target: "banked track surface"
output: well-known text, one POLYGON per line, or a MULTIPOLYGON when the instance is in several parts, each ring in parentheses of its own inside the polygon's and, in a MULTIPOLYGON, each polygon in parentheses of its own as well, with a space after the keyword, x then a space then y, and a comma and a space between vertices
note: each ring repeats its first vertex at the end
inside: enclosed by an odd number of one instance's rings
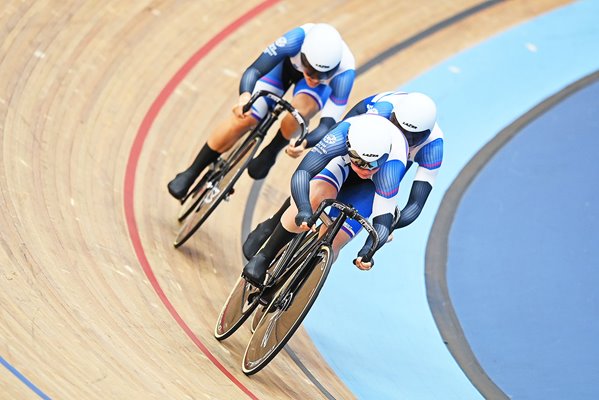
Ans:
MULTIPOLYGON (((133 178, 135 186, 125 186, 127 169, 140 127, 159 94, 196 51, 260 2, 104 2, 12 1, 1 10, 0 25, 3 30, 0 86, 2 225, 0 260, 1 303, 0 352, 5 368, 0 381, 0 393, 7 398, 216 398, 318 398, 324 395, 283 352, 263 373, 249 379, 240 372, 239 360, 248 336, 245 329, 221 345, 211 337, 215 317, 241 267, 239 243, 243 199, 248 196, 251 181, 243 180, 231 205, 222 208, 190 242, 178 251, 170 246, 175 230, 176 203, 165 193, 165 182, 191 158, 209 130, 233 104, 240 74, 266 43, 288 29, 307 21, 329 21, 338 27, 355 53, 359 65, 437 22, 479 3, 466 1, 438 5, 435 9, 416 9, 403 0, 393 3, 334 2, 326 6, 310 1, 299 5, 277 1, 229 33, 180 81, 157 114, 140 152, 133 178), (133 246, 123 199, 131 194, 133 215, 145 257, 158 286, 154 286, 133 246), (183 329, 164 302, 165 298, 189 329, 183 329)), ((351 103, 371 93, 392 88, 445 57, 519 21, 564 2, 544 1, 525 6, 500 4, 436 34, 371 69, 357 80, 351 103)), ((351 398, 351 394, 322 361, 303 332, 289 344, 314 376, 336 398, 351 398)), ((266 180, 256 212, 256 220, 268 214, 281 197, 293 162, 281 158, 281 167, 266 180)))

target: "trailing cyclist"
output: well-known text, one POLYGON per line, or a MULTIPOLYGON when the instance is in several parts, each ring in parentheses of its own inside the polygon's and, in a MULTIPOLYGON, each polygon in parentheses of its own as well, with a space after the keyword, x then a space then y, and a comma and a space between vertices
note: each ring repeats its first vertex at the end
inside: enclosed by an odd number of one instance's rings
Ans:
MULTIPOLYGON (((430 97, 418 92, 385 92, 364 98, 349 111, 344 120, 361 114, 375 114, 386 118, 391 121, 406 139, 409 147, 407 169, 414 163, 418 164, 408 201, 400 212, 396 212, 393 229, 402 228, 412 223, 420 214, 432 189, 442 162, 443 154, 443 133, 437 123, 436 105, 430 97)), ((243 245, 243 253, 247 259, 251 258, 259 249, 272 233, 277 223, 285 211, 289 206, 290 202, 288 198, 280 209, 270 218, 260 223, 254 231, 250 233, 243 245)))
MULTIPOLYGON (((243 275, 247 280, 256 285, 262 284, 268 267, 280 249, 298 233, 309 229, 307 222, 316 207, 325 199, 334 198, 351 205, 364 217, 372 217, 372 221, 379 238, 379 248, 386 242, 392 227, 399 186, 406 170, 408 145, 404 136, 396 134, 397 128, 386 118, 372 113, 349 118, 336 126, 306 155, 292 176, 291 185, 292 202, 290 207, 285 211, 266 244, 248 263, 243 270, 243 275)), ((333 242, 334 255, 360 231, 362 225, 352 220, 347 220, 333 242)), ((373 261, 363 262, 362 257, 372 249, 372 241, 370 237, 359 252, 355 263, 358 268, 365 270, 372 268, 373 261)), ((332 209, 330 216, 334 218, 339 214, 336 209, 332 209)))
POLYGON ((183 199, 196 179, 206 167, 216 160, 224 152, 231 148, 244 133, 256 126, 273 104, 264 99, 259 99, 246 114, 241 110, 255 91, 265 89, 282 96, 291 86, 295 85, 291 103, 301 114, 307 122, 322 109, 319 125, 304 142, 289 146, 290 139, 298 127, 296 120, 288 115, 282 120, 280 128, 273 139, 249 165, 248 172, 253 179, 263 179, 274 164, 277 154, 287 146, 286 153, 295 158, 300 156, 305 148, 314 146, 340 118, 345 110, 355 77, 355 61, 352 53, 337 31, 331 25, 309 23, 296 28, 288 32, 269 45, 263 52, 245 71, 240 81, 238 104, 233 107, 233 114, 214 130, 190 166, 168 183, 169 193, 179 200, 183 199))

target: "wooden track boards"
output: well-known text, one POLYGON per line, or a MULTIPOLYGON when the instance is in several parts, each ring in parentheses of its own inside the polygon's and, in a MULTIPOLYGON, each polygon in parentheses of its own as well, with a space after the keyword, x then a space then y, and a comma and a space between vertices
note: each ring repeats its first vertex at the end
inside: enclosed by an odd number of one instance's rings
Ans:
MULTIPOLYGON (((222 344, 212 338, 212 329, 218 312, 242 266, 240 250, 240 224, 251 181, 243 178, 231 203, 223 206, 196 236, 178 251, 171 246, 176 229, 177 204, 166 192, 166 182, 192 159, 210 129, 227 113, 236 98, 238 82, 243 69, 280 33, 308 21, 328 21, 339 29, 354 52, 358 66, 405 39, 473 5, 475 1, 432 2, 434 6, 416 7, 410 1, 329 1, 280 2, 247 23, 213 49, 176 88, 157 115, 141 151, 135 177, 135 187, 124 188, 126 168, 143 119, 160 92, 186 61, 221 30, 255 5, 257 1, 9 1, 0 12, 0 134, 2 138, 0 237, 0 356, 51 398, 163 398, 226 399, 247 397, 242 390, 211 362, 170 314, 142 269, 132 245, 124 210, 125 190, 134 190, 135 219, 146 257, 162 290, 189 329, 239 382, 260 399, 321 398, 323 394, 283 352, 264 371, 249 379, 240 372, 240 358, 249 334, 246 328, 222 344)), ((450 55, 508 27, 566 2, 555 0, 529 2, 505 2, 438 32, 358 77, 351 103, 378 91, 392 89, 450 55)), ((309 370, 336 399, 353 397, 314 350, 303 330, 290 344, 309 370)), ((294 162, 282 157, 280 166, 266 181, 255 216, 256 221, 272 212, 282 198, 294 162)), ((35 393, 7 369, 0 369, 1 398, 38 398, 35 393)))

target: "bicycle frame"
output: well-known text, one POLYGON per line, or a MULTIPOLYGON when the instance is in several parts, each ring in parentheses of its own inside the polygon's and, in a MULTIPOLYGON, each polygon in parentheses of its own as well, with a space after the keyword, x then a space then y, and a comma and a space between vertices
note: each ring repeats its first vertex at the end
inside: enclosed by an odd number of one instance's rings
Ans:
POLYGON ((263 137, 265 136, 272 125, 278 118, 283 111, 288 111, 292 117, 296 120, 300 128, 300 134, 297 143, 300 143, 304 140, 308 133, 308 129, 304 120, 300 113, 288 102, 280 96, 266 90, 260 90, 252 95, 247 104, 243 107, 242 111, 245 113, 249 111, 254 103, 260 98, 263 97, 268 98, 274 101, 276 105, 259 123, 253 132, 263 137))
POLYGON ((178 219, 182 221, 186 219, 175 240, 174 246, 178 247, 185 243, 197 230, 217 207, 223 199, 227 200, 234 189, 234 186, 243 173, 250 161, 254 156, 268 131, 284 110, 288 111, 297 122, 300 128, 300 135, 299 140, 303 141, 308 132, 305 121, 299 112, 288 102, 281 97, 268 91, 263 90, 255 93, 243 108, 244 112, 248 111, 257 100, 262 97, 268 98, 275 102, 274 106, 257 124, 243 142, 232 150, 225 156, 218 158, 211 169, 200 180, 183 200, 183 203, 193 196, 191 205, 184 205, 178 219), (238 169, 235 169, 240 160, 243 160, 238 169), (193 218, 187 219, 191 214, 193 218))
MULTIPOLYGON (((316 212, 309 220, 310 227, 319 217, 327 227, 321 235, 308 239, 305 234, 301 235, 285 249, 280 262, 270 283, 275 283, 268 288, 278 288, 273 297, 262 310, 253 316, 260 316, 256 324, 252 323, 252 335, 245 351, 242 362, 242 370, 247 376, 259 371, 273 359, 293 335, 311 308, 323 287, 331 267, 333 258, 332 249, 333 240, 347 218, 352 218, 364 226, 372 237, 373 247, 366 256, 371 258, 379 242, 376 232, 370 223, 366 220, 352 207, 332 199, 323 201, 316 212), (338 208, 341 212, 338 218, 330 222, 322 211, 329 206, 338 208), (290 267, 291 275, 287 275, 287 267, 290 267), (305 248, 297 246, 308 244, 305 248)), ((255 310, 257 303, 253 303, 251 313, 255 310)), ((225 334, 231 334, 228 330, 225 334)))
MULTIPOLYGON (((362 225, 373 238, 373 245, 371 251, 363 259, 369 261, 378 245, 379 240, 373 226, 352 207, 333 199, 324 200, 308 222, 309 227, 314 225, 315 221, 320 218, 327 227, 325 232, 315 242, 295 256, 296 259, 304 259, 299 267, 299 272, 293 275, 293 279, 285 290, 292 293, 300 289, 305 277, 309 274, 314 265, 313 254, 323 246, 327 246, 332 249, 332 244, 335 237, 348 217, 355 219, 362 225), (333 206, 341 211, 340 215, 332 221, 324 211, 328 206, 333 206)), ((291 260, 307 233, 303 233, 296 238, 278 262, 272 277, 262 289, 262 293, 277 284, 287 270, 291 260)), ((287 298, 285 293, 276 297, 282 299, 287 298)))

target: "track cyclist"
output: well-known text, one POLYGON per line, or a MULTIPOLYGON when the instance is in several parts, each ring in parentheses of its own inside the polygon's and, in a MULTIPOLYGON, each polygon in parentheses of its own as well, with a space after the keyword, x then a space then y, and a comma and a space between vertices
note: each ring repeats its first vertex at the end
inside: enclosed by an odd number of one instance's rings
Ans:
MULTIPOLYGON (((266 244, 244 267, 243 274, 246 280, 256 285, 262 284, 268 267, 280 249, 298 233, 309 229, 307 221, 323 199, 334 198, 351 205, 365 218, 372 217, 372 221, 379 238, 379 248, 386 242, 392 226, 400 183, 406 170, 408 145, 404 136, 397 134, 397 129, 388 119, 378 115, 366 114, 346 119, 334 128, 304 157, 291 179, 291 192, 293 201, 284 213, 266 244)), ((359 232, 361 226, 357 221, 347 220, 333 242, 334 255, 359 232)), ((366 271, 372 267, 373 261, 363 262, 361 258, 373 248, 370 236, 359 252, 355 263, 358 268, 366 271)), ((338 209, 332 209, 329 215, 334 218, 339 214, 338 209)))
POLYGON ((263 179, 274 164, 277 155, 285 146, 287 155, 295 158, 300 156, 306 147, 313 147, 341 117, 345 110, 355 77, 355 63, 354 56, 335 28, 330 25, 322 23, 316 24, 308 23, 289 31, 266 47, 262 54, 245 70, 240 82, 238 103, 233 107, 231 116, 216 127, 189 167, 168 183, 169 194, 180 200, 184 198, 193 183, 205 168, 217 159, 224 152, 231 148, 242 135, 255 126, 273 104, 264 99, 259 99, 246 114, 242 109, 254 92, 265 89, 281 96, 294 84, 292 104, 307 121, 321 111, 320 123, 303 143, 294 143, 292 137, 298 126, 296 120, 289 115, 285 116, 275 137, 249 165, 248 172, 253 179, 263 179))
MULTIPOLYGON (((392 230, 402 228, 414 222, 420 214, 432 189, 442 163, 444 136, 442 131, 437 122, 437 110, 434 101, 427 95, 416 92, 383 92, 366 98, 359 102, 349 111, 344 120, 361 114, 375 114, 386 118, 393 123, 406 139, 409 147, 407 169, 416 162, 417 168, 408 200, 402 210, 395 213, 395 218, 392 230)), ((244 256, 248 259, 254 255, 268 238, 273 231, 277 223, 290 204, 289 198, 273 216, 259 224, 255 230, 250 233, 243 245, 244 256)))

